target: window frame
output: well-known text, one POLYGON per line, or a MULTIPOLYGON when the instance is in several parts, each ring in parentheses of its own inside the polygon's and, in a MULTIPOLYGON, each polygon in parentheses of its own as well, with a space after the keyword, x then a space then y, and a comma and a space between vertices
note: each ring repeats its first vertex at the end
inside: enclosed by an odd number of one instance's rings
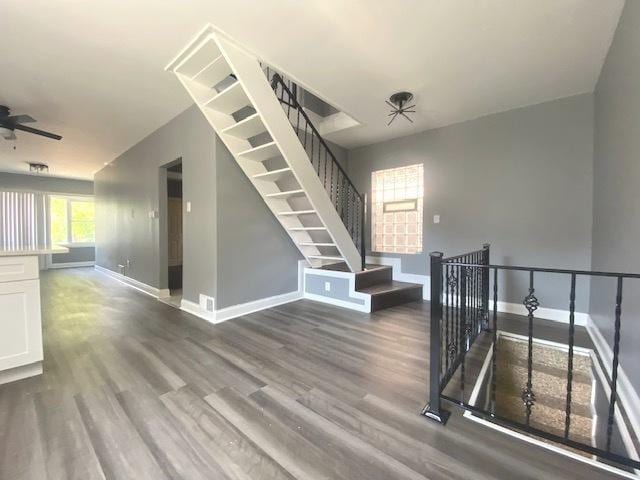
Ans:
POLYGON ((51 237, 52 228, 51 207, 51 199, 63 199, 66 203, 67 241, 54 244, 67 247, 95 247, 95 212, 94 215, 94 240, 90 242, 74 242, 73 239, 72 227, 73 223, 72 216, 72 203, 79 202, 92 203, 95 210, 95 197, 88 195, 66 195, 50 194, 47 206, 48 230, 47 234, 51 243, 55 243, 51 237))
POLYGON ((370 230, 371 240, 371 248, 372 254, 391 255, 423 255, 425 251, 424 244, 424 163, 413 163, 406 165, 400 165, 371 171, 370 175, 371 187, 371 226, 370 230), (375 214, 377 203, 373 191, 377 189, 374 183, 374 174, 394 170, 407 169, 412 167, 418 167, 421 173, 421 177, 418 181, 418 193, 417 197, 409 197, 399 200, 382 201, 383 216, 387 213, 397 213, 384 211, 386 204, 415 202, 418 228, 417 234, 419 238, 419 245, 416 252, 394 252, 385 250, 383 245, 376 245, 376 227, 377 221, 381 222, 384 229, 384 221, 375 214))

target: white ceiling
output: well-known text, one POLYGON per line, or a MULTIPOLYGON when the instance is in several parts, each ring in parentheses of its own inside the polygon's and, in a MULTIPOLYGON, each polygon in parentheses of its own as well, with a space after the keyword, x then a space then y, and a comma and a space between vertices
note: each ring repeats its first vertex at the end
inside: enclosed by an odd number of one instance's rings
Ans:
POLYGON ((85 178, 190 105, 189 98, 172 75, 164 71, 164 66, 207 22, 217 26, 270 63, 293 75, 310 89, 360 121, 364 125, 341 133, 336 139, 345 146, 352 147, 475 118, 487 114, 593 90, 625 0, 160 0, 1 0, 0 5, 0 103, 10 106, 14 113, 27 113, 39 120, 34 126, 64 135, 59 142, 18 132, 17 142, 0 141, 0 171, 23 171, 27 161, 47 162, 53 175, 85 178), (418 106, 414 125, 398 118, 391 127, 385 126, 388 110, 383 100, 399 89, 414 92, 418 106))

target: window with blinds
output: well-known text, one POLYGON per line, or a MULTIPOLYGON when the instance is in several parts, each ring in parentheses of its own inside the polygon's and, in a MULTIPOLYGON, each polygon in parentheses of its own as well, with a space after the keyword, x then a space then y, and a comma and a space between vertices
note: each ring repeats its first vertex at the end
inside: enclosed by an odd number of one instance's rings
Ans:
POLYGON ((43 212, 43 196, 35 193, 26 192, 0 191, 0 249, 31 248, 36 248, 39 242, 38 227, 38 211, 43 212))

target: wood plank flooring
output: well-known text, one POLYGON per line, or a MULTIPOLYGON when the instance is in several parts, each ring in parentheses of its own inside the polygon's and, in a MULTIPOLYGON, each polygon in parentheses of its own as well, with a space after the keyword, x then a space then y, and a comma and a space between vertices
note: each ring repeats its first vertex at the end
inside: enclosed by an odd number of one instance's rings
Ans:
POLYGON ((44 375, 0 387, 0 480, 31 479, 243 479, 333 479, 338 480, 445 479, 601 479, 615 476, 495 432, 462 418, 456 411, 445 428, 417 415, 426 400, 428 303, 413 303, 366 315, 304 300, 213 326, 123 285, 91 269, 45 271, 42 280, 45 351, 44 375))

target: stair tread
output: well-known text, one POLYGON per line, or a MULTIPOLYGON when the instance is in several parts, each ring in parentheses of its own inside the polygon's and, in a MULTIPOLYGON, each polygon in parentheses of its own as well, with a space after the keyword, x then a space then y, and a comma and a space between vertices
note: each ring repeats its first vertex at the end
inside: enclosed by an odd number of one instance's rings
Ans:
POLYGON ((219 55, 216 59, 211 62, 191 77, 192 80, 208 87, 211 87, 218 83, 231 74, 231 69, 223 55, 219 55))
POLYGON ((258 135, 258 134, 266 131, 266 128, 263 123, 259 113, 255 113, 236 123, 228 127, 221 130, 221 134, 226 134, 245 139, 258 135))
POLYGON ((273 170, 258 174, 254 175, 253 176, 252 178, 256 179, 277 178, 278 178, 283 175, 292 173, 292 169, 288 167, 280 169, 274 170, 273 170))
POLYGON ((236 81, 236 82, 218 93, 210 99, 204 103, 205 107, 227 114, 231 114, 239 110, 243 107, 250 104, 250 102, 240 83, 236 81))
POLYGON ((326 227, 291 227, 287 229, 290 231, 327 231, 326 227))
POLYGON ((339 256, 319 255, 308 255, 308 258, 316 259, 333 260, 344 260, 343 257, 339 256))
POLYGON ((266 198, 285 198, 295 196, 302 196, 306 195, 305 191, 301 189, 296 189, 298 190, 294 190, 278 192, 265 195, 266 198))
POLYGON ((278 215, 284 216, 303 215, 311 214, 315 214, 317 212, 314 210, 290 210, 292 211, 288 211, 278 212, 278 215))
POLYGON ((336 247, 336 243, 322 242, 299 242, 298 245, 303 246, 315 246, 332 247, 336 247))
POLYGON ((280 151, 278 145, 273 141, 266 143, 238 153, 238 156, 245 159, 256 161, 264 161, 277 156, 280 155, 280 151))
POLYGON ((362 293, 367 293, 371 295, 378 295, 391 292, 414 289, 423 288, 422 284, 394 281, 376 284, 357 290, 362 293))

